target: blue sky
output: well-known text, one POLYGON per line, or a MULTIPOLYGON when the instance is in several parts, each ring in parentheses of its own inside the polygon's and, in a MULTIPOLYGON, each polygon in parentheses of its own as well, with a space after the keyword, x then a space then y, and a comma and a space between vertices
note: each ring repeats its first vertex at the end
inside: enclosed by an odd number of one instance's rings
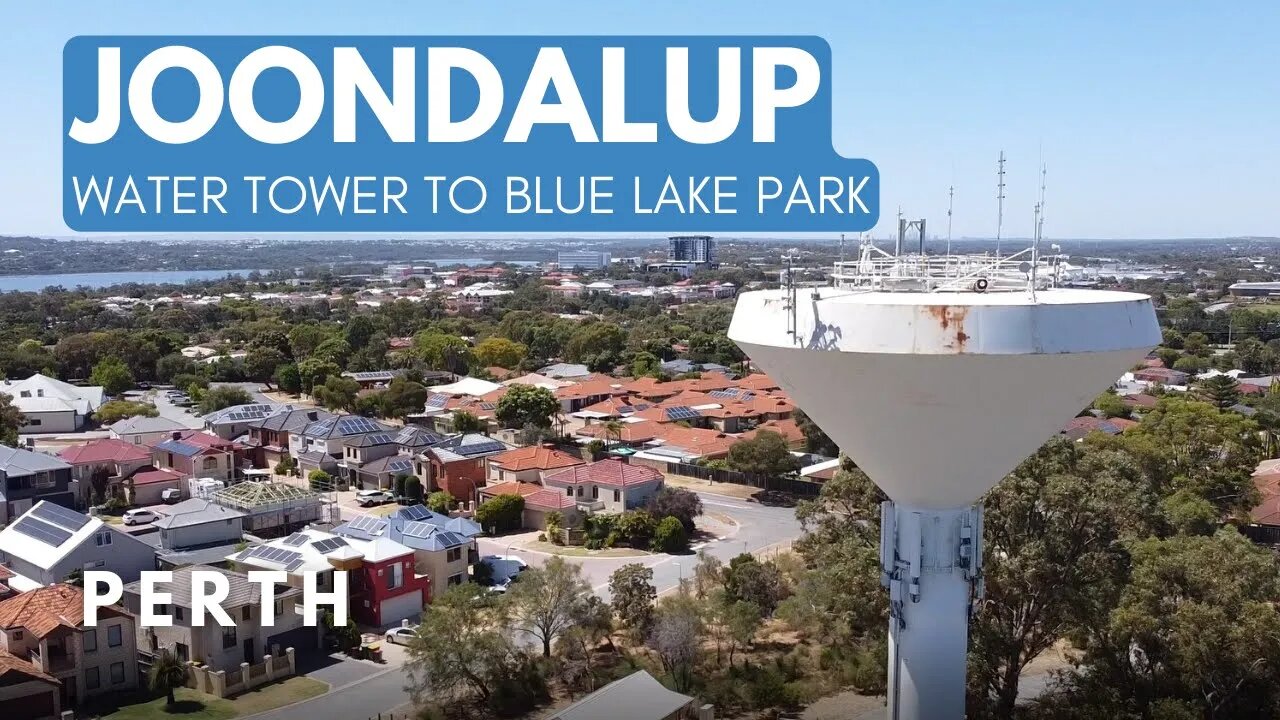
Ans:
POLYGON ((1146 238, 1280 235, 1280 43, 1280 3, 1051 2, 803 2, 612 0, 605 2, 306 2, 227 0, 215 3, 117 2, 3 3, 0 13, 0 233, 68 234, 59 209, 61 47, 71 35, 90 34, 817 34, 834 48, 834 147, 845 155, 870 158, 882 171, 882 218, 876 234, 887 234, 899 205, 909 217, 927 217, 934 232, 945 233, 948 185, 956 186, 955 236, 993 237, 996 223, 995 158, 1002 148, 1008 155, 1005 236, 1030 235, 1040 153, 1048 167, 1046 236, 1065 238, 1146 238))

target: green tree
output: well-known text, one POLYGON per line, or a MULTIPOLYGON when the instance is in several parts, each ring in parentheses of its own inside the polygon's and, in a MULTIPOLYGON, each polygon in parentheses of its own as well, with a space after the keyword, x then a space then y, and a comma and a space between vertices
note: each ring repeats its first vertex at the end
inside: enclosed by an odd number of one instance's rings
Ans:
POLYGON ((356 404, 356 399, 360 389, 359 383, 355 380, 337 375, 330 375, 321 386, 312 389, 312 395, 319 404, 329 410, 341 410, 354 411, 356 404))
POLYGON ((637 378, 644 377, 650 377, 659 378, 663 377, 663 373, 661 365, 661 360, 653 354, 648 352, 639 352, 633 358, 630 369, 632 376, 637 378))
POLYGON ((552 418, 560 410, 560 404, 551 391, 541 387, 518 384, 510 387, 497 403, 495 416, 506 428, 518 428, 530 425, 541 428, 550 427, 552 418))
POLYGON ((199 402, 199 409, 202 414, 209 414, 228 407, 253 403, 253 398, 248 392, 241 388, 233 386, 217 386, 205 391, 199 402))
POLYGON ((408 647, 404 670, 408 678, 407 687, 415 704, 460 701, 475 698, 489 705, 501 700, 504 686, 514 679, 524 679, 526 675, 526 660, 523 653, 512 641, 511 623, 502 607, 486 610, 481 607, 485 589, 473 583, 464 583, 446 589, 424 610, 422 624, 408 647))
POLYGON ((778 567, 772 562, 761 562, 751 554, 743 553, 733 558, 724 571, 724 586, 728 599, 733 602, 742 601, 755 604, 764 615, 771 615, 777 607, 789 594, 789 589, 778 567))
POLYGON ((1026 665, 1094 614, 1105 611, 1106 588, 1122 582, 1127 563, 1126 538, 1143 536, 1151 531, 1152 512, 1141 490, 1142 479, 1136 466, 1121 453, 1087 448, 1062 438, 1050 441, 988 493, 984 501, 984 569, 986 596, 971 627, 970 676, 971 711, 984 711, 993 717, 1012 717, 1021 676, 1026 665))
POLYGON ((246 376, 251 380, 269 385, 275 377, 277 369, 287 364, 287 357, 279 350, 270 346, 252 348, 246 354, 244 361, 244 368, 246 376))
POLYGON ((277 387, 282 391, 297 394, 303 389, 302 378, 299 372, 298 366, 292 363, 285 363, 278 366, 273 375, 273 379, 277 387))
POLYGON ((306 358, 297 364, 302 393, 311 394, 316 386, 323 384, 328 377, 340 375, 341 369, 334 363, 316 358, 306 358))
POLYGON ((176 705, 175 690, 186 685, 188 674, 188 668, 169 648, 162 648, 154 655, 148 674, 148 686, 154 692, 164 694, 166 698, 166 708, 172 708, 176 705))
POLYGON ((727 460, 731 468, 738 471, 767 476, 781 476, 796 472, 800 465, 783 436, 775 432, 767 430, 759 430, 753 438, 736 442, 730 447, 727 460))
POLYGON ((552 643, 576 621, 591 594, 591 586, 582 576, 580 566, 566 562, 562 557, 553 556, 540 568, 530 568, 521 574, 519 582, 513 583, 507 596, 514 624, 541 642, 544 657, 550 657, 552 643))
POLYGON ((1132 411, 1128 405, 1118 396, 1113 393, 1103 393, 1093 402, 1093 407, 1102 413, 1105 418, 1127 418, 1131 416, 1132 411))
POLYGON ((1133 544, 1130 576, 1112 610, 1072 640, 1084 653, 1080 666, 1064 675, 1058 690, 1038 702, 1047 718, 1268 718, 1280 715, 1280 618, 1274 602, 1280 589, 1277 565, 1270 550, 1256 546, 1230 528, 1211 536, 1177 536, 1166 539, 1153 538, 1133 544))
POLYGON ((105 393, 112 395, 117 395, 133 387, 135 383, 134 377, 127 364, 117 356, 108 356, 99 361, 93 368, 88 381, 93 385, 102 387, 105 393))
POLYGON ((700 498, 696 493, 680 488, 665 485, 658 493, 650 497, 645 509, 655 518, 676 517, 684 528, 687 535, 692 535, 696 528, 694 519, 701 515, 703 510, 700 498))
POLYGON ((507 369, 516 369, 527 354, 528 348, 522 344, 503 337, 490 337, 477 344, 474 350, 474 354, 477 364, 483 367, 499 367, 507 369))
POLYGON ((122 400, 113 400, 102 404, 93 415, 94 420, 101 425, 109 425, 126 418, 133 417, 156 417, 158 413, 157 409, 150 403, 126 401, 122 400))
POLYGON ((657 591, 653 585, 653 569, 638 563, 629 563, 614 571, 609 579, 610 603, 614 612, 627 628, 631 630, 636 638, 645 638, 651 628, 657 591))
POLYGON ((498 495, 482 502, 476 509, 475 520, 484 528, 488 529, 495 534, 520 529, 523 525, 524 498, 519 495, 498 495))
POLYGON ((473 359, 471 349, 465 340, 460 337, 432 330, 419 332, 415 337, 411 352, 430 369, 445 370, 458 374, 465 374, 473 359))
POLYGON ((19 441, 19 428, 26 424, 26 419, 23 413, 13 404, 11 395, 0 393, 0 444, 16 447, 19 441))
POLYGON ((684 527, 678 518, 668 516, 659 521, 653 532, 652 539, 652 549, 656 551, 671 554, 688 551, 689 539, 684 527))
POLYGON ((383 412, 384 417, 402 418, 408 415, 422 412, 430 392, 425 386, 420 383, 404 377, 396 377, 391 380, 382 396, 383 412))
POLYGON ((484 432, 487 428, 486 424, 475 415, 465 410, 457 410, 452 413, 451 427, 454 431, 460 433, 484 432))
POLYGON ((1199 389, 1204 398, 1221 412, 1231 407, 1239 402, 1240 398, 1239 382, 1228 375, 1223 374, 1214 376, 1201 381, 1199 389))

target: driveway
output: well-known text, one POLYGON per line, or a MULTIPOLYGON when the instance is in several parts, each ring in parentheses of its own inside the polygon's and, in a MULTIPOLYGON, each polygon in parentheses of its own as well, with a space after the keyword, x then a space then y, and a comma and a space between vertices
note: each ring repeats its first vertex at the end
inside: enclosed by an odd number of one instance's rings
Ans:
POLYGON ((171 403, 163 392, 154 390, 147 393, 146 399, 155 406, 160 416, 178 423, 188 428, 197 429, 203 427, 199 413, 187 413, 188 408, 180 407, 171 403))

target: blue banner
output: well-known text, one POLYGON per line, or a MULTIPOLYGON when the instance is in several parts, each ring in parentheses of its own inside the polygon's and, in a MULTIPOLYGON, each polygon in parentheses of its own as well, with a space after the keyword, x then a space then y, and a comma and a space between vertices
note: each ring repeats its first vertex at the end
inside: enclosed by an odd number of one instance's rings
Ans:
POLYGON ((75 37, 64 46, 63 214, 74 231, 251 232, 669 232, 855 232, 871 229, 879 216, 879 174, 869 160, 843 158, 831 148, 831 62, 828 44, 814 37, 107 37, 75 37))

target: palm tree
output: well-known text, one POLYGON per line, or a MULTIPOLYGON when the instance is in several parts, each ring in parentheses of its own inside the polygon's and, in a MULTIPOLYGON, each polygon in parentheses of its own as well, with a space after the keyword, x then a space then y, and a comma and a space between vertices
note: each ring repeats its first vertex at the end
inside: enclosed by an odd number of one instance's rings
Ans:
POLYGON ((187 680, 188 668, 171 650, 164 648, 159 651, 155 657, 151 666, 148 679, 151 690, 155 692, 164 692, 167 696, 167 707, 173 707, 176 703, 175 692, 176 688, 185 686, 187 680))
POLYGON ((606 436, 606 450, 610 449, 608 442, 608 438, 615 438, 620 444, 623 425, 616 420, 610 420, 603 424, 606 436))

